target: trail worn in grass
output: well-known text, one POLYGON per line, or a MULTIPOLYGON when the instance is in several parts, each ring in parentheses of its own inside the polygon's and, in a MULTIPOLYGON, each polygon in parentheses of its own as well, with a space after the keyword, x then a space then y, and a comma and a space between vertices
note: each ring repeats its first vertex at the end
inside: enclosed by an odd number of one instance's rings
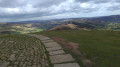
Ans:
POLYGON ((1 67, 1 66, 6 67, 5 65, 7 65, 9 67, 50 67, 48 61, 48 59, 46 55, 45 50, 39 39, 37 39, 37 38, 25 35, 14 35, 16 34, 12 35, 13 34, 9 35, 9 34, 4 35, 6 34, 1 34, 0 36, 0 67, 1 67))
POLYGON ((37 33, 35 34, 41 34, 46 35, 52 37, 50 36, 55 36, 66 39, 66 41, 69 41, 74 42, 79 44, 79 48, 78 48, 82 53, 83 55, 84 53, 84 56, 92 61, 94 65, 94 67, 120 67, 120 31, 103 31, 105 30, 101 31, 95 30, 90 31, 80 30, 70 30, 68 31, 48 31, 37 33))

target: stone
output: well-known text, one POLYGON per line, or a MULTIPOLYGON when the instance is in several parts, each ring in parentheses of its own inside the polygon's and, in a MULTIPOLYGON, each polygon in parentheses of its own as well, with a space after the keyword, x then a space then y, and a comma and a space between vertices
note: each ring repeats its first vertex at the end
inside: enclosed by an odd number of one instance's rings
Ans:
POLYGON ((79 64, 75 63, 66 63, 62 64, 55 64, 54 67, 80 67, 79 64))
POLYGON ((39 39, 43 41, 44 40, 50 40, 50 38, 46 37, 41 38, 39 39))
POLYGON ((25 65, 24 63, 22 67, 26 67, 26 63, 25 65))
POLYGON ((41 67, 41 64, 38 64, 38 67, 41 67))
POLYGON ((47 40, 41 41, 44 43, 50 42, 54 42, 54 40, 50 39, 51 40, 47 40))
POLYGON ((9 64, 9 62, 4 62, 6 63, 0 63, 0 67, 7 67, 9 64))
POLYGON ((26 67, 30 67, 32 66, 28 66, 26 67))
POLYGON ((47 47, 46 48, 56 47, 60 47, 60 45, 58 43, 54 42, 47 42, 49 43, 45 43, 43 44, 47 47))
POLYGON ((1 45, 3 41, 0 41, 0 43, 1 45))
POLYGON ((19 67, 16 65, 14 65, 14 67, 19 67))
POLYGON ((20 63, 18 62, 13 63, 16 65, 17 65, 20 63))
POLYGON ((14 61, 15 59, 15 54, 11 54, 11 55, 9 59, 10 61, 14 61))
POLYGON ((60 47, 58 47, 46 48, 48 52, 49 51, 54 51, 62 49, 61 45, 60 47))
POLYGON ((32 67, 37 67, 37 65, 32 65, 32 67))
POLYGON ((15 54, 18 52, 14 51, 11 53, 15 54))
POLYGON ((51 61, 53 64, 57 63, 68 62, 75 61, 71 55, 69 54, 66 54, 62 55, 58 55, 50 56, 51 61))
POLYGON ((41 35, 37 37, 41 39, 39 40, 47 40, 51 39, 51 38, 44 36, 41 35))
POLYGON ((10 67, 14 67, 12 66, 7 66, 10 67))
POLYGON ((39 38, 41 40, 47 40, 51 39, 51 38, 41 35, 30 34, 28 35, 33 36, 39 38))
POLYGON ((62 50, 59 50, 57 51, 52 51, 48 53, 51 55, 57 55, 60 54, 58 55, 63 54, 66 53, 62 50))

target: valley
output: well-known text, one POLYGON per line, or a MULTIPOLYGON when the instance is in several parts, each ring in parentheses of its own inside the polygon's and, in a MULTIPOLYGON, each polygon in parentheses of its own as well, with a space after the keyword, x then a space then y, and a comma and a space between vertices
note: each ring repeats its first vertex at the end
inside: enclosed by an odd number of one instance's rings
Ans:
POLYGON ((22 34, 31 33, 38 32, 46 30, 50 30, 50 29, 55 27, 58 26, 60 27, 58 28, 62 27, 61 25, 63 25, 64 28, 65 24, 67 26, 66 24, 73 24, 74 27, 76 24, 77 28, 83 29, 96 30, 109 30, 120 31, 120 22, 119 18, 120 16, 118 15, 116 16, 109 16, 101 17, 85 18, 76 18, 60 19, 47 20, 37 21, 28 21, 14 22, 0 23, 0 32, 5 33, 3 32, 7 33, 5 32, 10 33, 17 33, 22 34), (110 20, 111 18, 111 22, 110 20))

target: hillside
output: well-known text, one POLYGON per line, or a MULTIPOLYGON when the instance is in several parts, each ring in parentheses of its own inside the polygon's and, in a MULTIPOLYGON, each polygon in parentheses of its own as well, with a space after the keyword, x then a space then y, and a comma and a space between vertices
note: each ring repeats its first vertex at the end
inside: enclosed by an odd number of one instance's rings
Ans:
POLYGON ((120 23, 120 15, 112 15, 110 16, 103 16, 99 17, 87 18, 87 19, 91 20, 95 20, 102 21, 110 23, 110 22, 115 23, 120 23))
POLYGON ((55 30, 53 31, 58 30, 79 30, 79 26, 78 28, 77 25, 71 24, 61 24, 63 25, 59 25, 52 28, 49 30, 55 30))
POLYGON ((63 24, 63 22, 47 21, 37 22, 32 22, 28 21, 30 22, 17 22, 11 23, 13 22, 9 23, 0 23, 0 32, 2 33, 7 32, 11 33, 9 32, 16 33, 23 34, 27 33, 38 32, 45 30, 47 30, 55 26, 63 24))
MULTIPOLYGON (((69 19, 66 21, 63 22, 66 24, 71 24, 71 23, 75 25, 77 25, 77 27, 81 29, 86 29, 84 30, 88 29, 92 29, 103 30, 115 30, 119 31, 120 29, 120 15, 112 15, 110 16, 105 16, 97 17, 93 17, 89 18, 91 17, 85 18, 73 18, 69 19)), ((60 28, 60 26, 63 27, 63 25, 62 25, 55 27, 55 28, 60 28)), ((53 26, 52 30, 54 28, 54 27, 53 26)))
MULTIPOLYGON (((120 42, 119 43, 120 39, 120 34, 119 36, 120 32, 118 31, 108 31, 100 30, 102 31, 94 30, 89 31, 81 30, 68 30, 63 31, 46 31, 37 33, 35 34, 40 34, 48 36, 52 38, 61 44, 67 52, 72 54, 74 58, 76 58, 80 65, 82 65, 81 63, 81 59, 79 57, 82 55, 78 55, 78 50, 77 53, 72 50, 76 50, 72 48, 76 48, 76 42, 78 44, 78 48, 76 49, 80 49, 79 50, 86 58, 91 60, 93 64, 93 67, 120 67, 120 63, 119 65, 120 59, 120 52, 119 54, 120 50, 120 44, 119 46, 120 42), (75 45, 72 47, 71 46, 71 45, 75 45)), ((83 67, 85 66, 80 66, 83 67)))
POLYGON ((37 21, 38 20, 34 21, 26 21, 16 22, 0 23, 0 32, 4 33, 5 32, 11 32, 12 30, 12 33, 20 33, 20 34, 39 32, 45 30, 54 29, 54 31, 57 27, 57 30, 60 29, 58 30, 63 29, 61 30, 66 29, 74 29, 74 30, 79 28, 82 29, 86 29, 84 30, 88 29, 92 29, 103 30, 115 30, 119 31, 120 29, 120 21, 119 17, 120 17, 119 15, 113 15, 115 16, 110 16, 96 17, 88 18, 90 17, 86 18, 76 18, 60 19, 46 20, 42 21, 44 20, 40 21, 39 20, 37 21), (74 25, 67 25, 65 24, 70 24, 71 23, 74 25))

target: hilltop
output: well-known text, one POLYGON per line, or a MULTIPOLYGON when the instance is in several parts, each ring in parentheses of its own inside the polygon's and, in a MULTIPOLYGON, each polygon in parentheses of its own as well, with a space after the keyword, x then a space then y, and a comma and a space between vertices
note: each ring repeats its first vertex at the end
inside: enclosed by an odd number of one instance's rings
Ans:
POLYGON ((80 28, 76 26, 78 25, 70 24, 61 24, 63 25, 59 25, 52 28, 49 30, 55 30, 53 31, 58 30, 78 30, 80 28))

